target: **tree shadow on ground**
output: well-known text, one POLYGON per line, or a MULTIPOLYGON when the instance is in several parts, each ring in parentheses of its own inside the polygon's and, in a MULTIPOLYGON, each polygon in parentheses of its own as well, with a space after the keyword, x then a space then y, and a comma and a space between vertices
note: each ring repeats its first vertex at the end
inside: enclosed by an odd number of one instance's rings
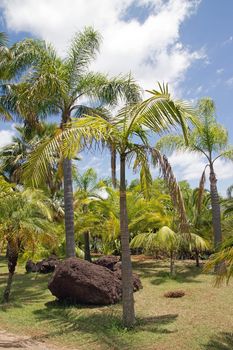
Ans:
POLYGON ((179 283, 201 283, 201 280, 196 278, 203 273, 202 267, 196 267, 194 264, 186 263, 185 268, 178 265, 176 267, 176 276, 171 278, 169 271, 169 262, 165 263, 147 262, 139 262, 141 263, 135 262, 137 263, 132 264, 137 271, 140 277, 145 278, 151 278, 150 283, 154 285, 159 285, 164 283, 172 279, 179 283))
POLYGON ((111 306, 105 307, 85 307, 82 305, 77 305, 74 307, 64 307, 64 305, 56 301, 45 303, 45 308, 34 311, 35 314, 40 322, 46 321, 50 323, 56 331, 50 331, 46 334, 46 338, 52 338, 55 336, 66 335, 70 333, 78 334, 82 333, 82 337, 89 337, 88 341, 96 341, 109 347, 109 349, 129 349, 129 345, 131 345, 133 341, 133 335, 139 332, 146 332, 168 334, 173 332, 165 326, 175 321, 178 316, 177 314, 170 314, 152 317, 143 318, 139 318, 134 328, 128 331, 122 327, 121 314, 121 305, 114 305, 114 310, 111 306))
POLYGON ((233 331, 232 333, 228 333, 224 332, 225 333, 220 333, 219 335, 215 336, 205 345, 204 344, 203 350, 232 350, 233 348, 233 331))
MULTIPOLYGON (((41 275, 35 273, 25 274, 16 272, 13 280, 10 299, 10 303, 5 305, 0 304, 3 308, 3 311, 7 311, 11 306, 16 307, 22 307, 26 303, 39 303, 42 299, 45 294, 49 292, 47 286, 50 275, 41 275)), ((8 274, 3 272, 0 276, 0 300, 1 300, 5 286, 6 286, 7 278, 8 274)))

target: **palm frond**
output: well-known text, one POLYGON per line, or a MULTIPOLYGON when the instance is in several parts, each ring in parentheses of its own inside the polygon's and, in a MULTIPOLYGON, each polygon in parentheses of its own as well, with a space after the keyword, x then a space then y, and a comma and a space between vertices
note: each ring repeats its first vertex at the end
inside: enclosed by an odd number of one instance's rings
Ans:
POLYGON ((217 286, 221 285, 225 280, 228 284, 230 279, 233 275, 233 238, 231 237, 223 243, 219 251, 213 254, 209 259, 205 265, 204 270, 204 271, 208 271, 212 270, 217 264, 220 267, 215 277, 215 285, 217 286))
POLYGON ((201 214, 201 210, 203 198, 204 193, 205 189, 206 175, 205 176, 206 166, 202 174, 199 184, 198 194, 197 207, 197 215, 200 215, 201 214))
POLYGON ((96 55, 99 50, 101 39, 101 35, 91 27, 87 27, 81 32, 76 33, 73 39, 68 53, 68 57, 65 62, 68 70, 69 77, 69 81, 68 83, 71 89, 75 87, 80 78, 88 68, 91 62, 96 56, 96 55))
POLYGON ((153 161, 155 165, 158 163, 161 169, 162 174, 164 178, 168 185, 169 190, 174 207, 177 211, 179 216, 180 222, 180 229, 182 233, 188 233, 189 231, 189 225, 186 213, 185 206, 181 190, 180 189, 179 185, 177 182, 171 167, 166 156, 162 155, 157 149, 153 148, 152 147, 151 152, 153 161))

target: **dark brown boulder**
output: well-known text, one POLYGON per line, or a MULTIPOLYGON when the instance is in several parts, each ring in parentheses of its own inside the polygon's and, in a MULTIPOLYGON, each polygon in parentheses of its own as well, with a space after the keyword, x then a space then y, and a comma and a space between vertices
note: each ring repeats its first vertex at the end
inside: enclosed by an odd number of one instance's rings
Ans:
POLYGON ((106 305, 118 302, 121 298, 121 284, 120 280, 116 278, 113 272, 105 267, 94 264, 87 261, 76 258, 67 258, 57 266, 53 275, 49 283, 48 287, 52 294, 60 300, 67 300, 72 302, 99 305, 106 305))
POLYGON ((98 265, 103 266, 111 270, 112 271, 113 271, 116 264, 119 263, 120 259, 118 256, 114 256, 110 255, 108 256, 104 256, 95 261, 94 263, 98 265))
POLYGON ((47 259, 42 260, 40 264, 39 271, 40 273, 44 273, 44 274, 53 272, 58 264, 59 262, 59 260, 55 257, 50 257, 47 259))
POLYGON ((55 256, 51 256, 48 258, 43 260, 36 263, 35 264, 32 260, 28 260, 25 267, 27 272, 33 272, 44 273, 44 274, 53 272, 58 264, 59 262, 58 258, 55 256))
MULTIPOLYGON (((104 256, 98 259, 95 263, 96 264, 103 266, 109 269, 114 272, 116 278, 121 281, 121 268, 122 264, 119 257, 110 255, 108 256, 104 256)), ((133 273, 133 288, 134 292, 139 291, 137 290, 142 289, 142 284, 139 277, 136 273, 133 273)))
MULTIPOLYGON (((139 274, 133 273, 133 291, 135 292, 143 288, 142 285, 141 281, 138 275, 139 274)), ((117 279, 121 281, 121 263, 118 264, 120 265, 115 265, 115 267, 114 274, 117 279)))
POLYGON ((36 263, 35 264, 32 260, 28 260, 26 263, 26 264, 25 268, 27 273, 36 272, 38 271, 36 263))

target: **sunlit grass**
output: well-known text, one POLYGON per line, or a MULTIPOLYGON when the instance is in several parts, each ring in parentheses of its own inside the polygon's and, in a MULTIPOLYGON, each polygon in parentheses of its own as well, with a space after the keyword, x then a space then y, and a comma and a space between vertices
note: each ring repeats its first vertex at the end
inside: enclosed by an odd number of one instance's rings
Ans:
MULTIPOLYGON (((169 279, 169 263, 152 260, 134 261, 134 270, 140 274, 144 288, 135 294, 137 320, 137 324, 134 330, 128 331, 121 327, 121 305, 115 305, 108 307, 92 307, 59 305, 47 289, 48 275, 25 274, 23 265, 19 267, 13 285, 11 303, 7 306, 2 307, 0 314, 1 327, 12 332, 30 334, 38 339, 45 340, 52 343, 67 345, 80 349, 128 349, 191 350, 204 349, 208 350, 219 349, 233 349, 233 322, 232 303, 233 287, 232 283, 227 287, 213 288, 213 277, 209 274, 204 274, 194 266, 194 262, 179 262, 176 279, 169 279), (184 297, 177 299, 168 299, 164 297, 165 291, 180 289, 186 292, 184 297)), ((0 262, 0 288, 2 292, 6 277, 6 264, 2 258, 0 262)))

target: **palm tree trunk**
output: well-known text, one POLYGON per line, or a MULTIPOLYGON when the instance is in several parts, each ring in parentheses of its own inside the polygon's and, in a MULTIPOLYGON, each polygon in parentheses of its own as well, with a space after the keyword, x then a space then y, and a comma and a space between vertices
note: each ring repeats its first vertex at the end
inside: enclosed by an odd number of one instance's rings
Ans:
POLYGON ((196 263, 196 267, 200 267, 199 255, 199 251, 197 250, 195 250, 195 257, 196 263))
POLYGON ((120 159, 120 226, 121 238, 122 260, 122 291, 123 313, 123 323, 125 327, 129 328, 133 326, 135 322, 134 300, 133 293, 132 268, 130 253, 129 238, 128 221, 127 208, 126 191, 125 168, 125 154, 121 154, 120 159))
POLYGON ((217 181, 216 176, 214 172, 213 164, 210 163, 210 178, 209 176, 210 184, 211 201, 212 211, 212 219, 214 235, 214 242, 215 250, 222 241, 221 224, 221 217, 220 208, 219 197, 217 187, 217 181))
POLYGON ((170 253, 170 273, 171 277, 175 277, 175 268, 174 255, 172 250, 170 253))
POLYGON ((8 278, 6 287, 4 291, 3 298, 3 302, 6 303, 9 301, 9 298, 11 290, 12 282, 14 274, 18 259, 18 250, 16 245, 10 242, 9 241, 7 246, 8 254, 8 278))
POLYGON ((65 218, 65 222, 66 244, 66 257, 73 257, 76 255, 75 250, 75 246, 74 225, 74 219, 73 198, 73 194, 72 173, 72 160, 67 158, 63 160, 64 185, 64 200, 65 218))
POLYGON ((91 262, 90 244, 90 236, 88 231, 83 234, 84 238, 84 250, 85 256, 84 254, 84 259, 90 262, 91 262))
POLYGON ((116 187, 117 182, 116 175, 116 151, 114 147, 114 146, 111 145, 110 149, 111 151, 111 170, 112 184, 115 189, 116 187))

